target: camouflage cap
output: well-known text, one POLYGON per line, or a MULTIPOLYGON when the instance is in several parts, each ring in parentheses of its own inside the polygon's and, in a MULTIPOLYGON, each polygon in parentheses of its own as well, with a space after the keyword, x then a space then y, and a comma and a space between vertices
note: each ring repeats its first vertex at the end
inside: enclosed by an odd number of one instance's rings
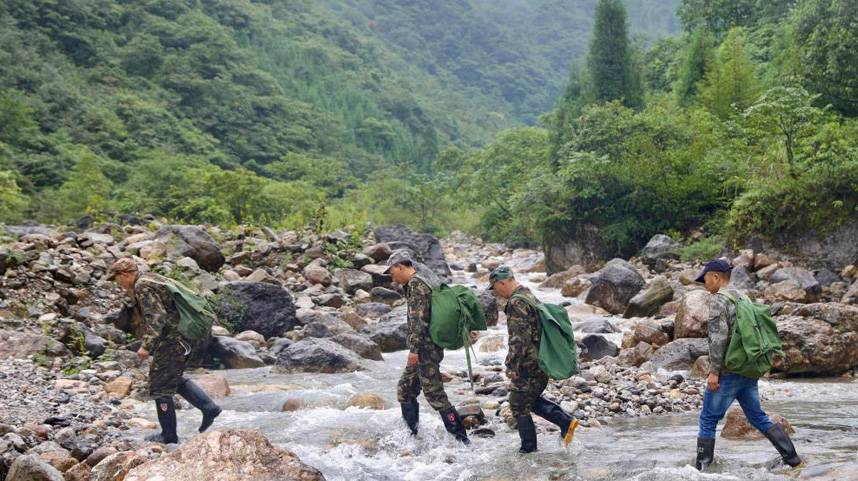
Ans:
POLYGON ((415 263, 411 252, 407 249, 398 249, 391 254, 387 261, 387 269, 384 271, 388 273, 391 267, 399 264, 408 263, 412 265, 415 263))
POLYGON ((515 278, 511 269, 507 266, 500 266, 490 273, 489 278, 489 282, 490 286, 489 289, 493 288, 495 283, 502 280, 515 278))
POLYGON ((108 279, 114 278, 116 274, 121 273, 136 272, 140 269, 137 264, 133 259, 129 258, 121 258, 115 262, 111 265, 108 273, 108 279))

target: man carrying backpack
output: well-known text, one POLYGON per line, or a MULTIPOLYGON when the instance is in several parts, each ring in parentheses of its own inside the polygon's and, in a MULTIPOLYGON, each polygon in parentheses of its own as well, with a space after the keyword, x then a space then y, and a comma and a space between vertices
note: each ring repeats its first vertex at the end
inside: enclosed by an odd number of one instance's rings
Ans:
MULTIPOLYGON (((737 310, 741 310, 743 316, 751 315, 747 322, 755 323, 754 309, 762 308, 769 312, 767 306, 755 305, 747 298, 734 289, 727 287, 730 282, 731 267, 727 261, 719 259, 707 263, 697 281, 704 284, 706 289, 713 295, 710 301, 708 325, 709 337, 709 360, 710 366, 702 411, 700 416, 696 468, 704 473, 714 460, 714 448, 717 423, 721 420, 734 400, 738 401, 749 422, 767 437, 777 450, 786 464, 794 468, 802 463, 789 437, 780 425, 772 422, 761 407, 758 389, 758 378, 770 367, 770 363, 765 363, 755 371, 753 365, 749 368, 736 364, 734 369, 756 377, 750 377, 733 372, 726 367, 734 361, 728 352, 734 333, 739 336, 737 316, 737 310)), ((780 348, 779 340, 775 340, 765 354, 765 359, 780 348)), ((776 338, 776 327, 771 322, 762 325, 766 330, 752 325, 758 331, 773 331, 776 338)), ((746 322, 744 316, 740 322, 746 322)))
POLYGON ((140 273, 137 265, 131 258, 124 258, 115 262, 110 269, 110 274, 129 295, 133 303, 132 324, 136 338, 143 341, 137 356, 142 360, 152 357, 149 375, 149 393, 156 401, 156 407, 161 433, 147 437, 146 440, 166 444, 178 443, 176 415, 173 396, 178 393, 196 408, 202 411, 203 419, 199 431, 204 432, 221 412, 220 408, 193 380, 182 377, 192 348, 179 331, 179 311, 167 285, 168 280, 152 274, 140 273))
POLYGON ((576 419, 567 413, 557 404, 546 399, 542 394, 548 383, 548 377, 540 366, 539 360, 540 346, 543 332, 541 319, 537 307, 540 303, 528 289, 518 283, 509 267, 501 266, 492 272, 489 278, 490 288, 501 297, 508 300, 506 307, 507 322, 509 338, 509 349, 505 364, 511 383, 509 400, 512 413, 516 419, 521 442, 520 453, 530 453, 537 450, 537 442, 535 426, 530 411, 560 427, 563 444, 567 447, 571 441, 578 423, 576 419))
POLYGON ((399 381, 397 388, 398 399, 401 405, 402 415, 413 435, 418 434, 419 406, 417 398, 421 390, 431 406, 440 413, 446 430, 455 436, 457 440, 465 444, 470 444, 461 417, 449 401, 444 389, 440 368, 440 364, 444 356, 444 349, 433 342, 430 336, 429 327, 431 316, 432 290, 439 286, 440 282, 434 274, 426 268, 418 270, 421 266, 413 260, 410 253, 405 249, 395 251, 388 260, 388 271, 396 283, 404 286, 407 303, 408 345, 409 351, 407 365, 399 381))

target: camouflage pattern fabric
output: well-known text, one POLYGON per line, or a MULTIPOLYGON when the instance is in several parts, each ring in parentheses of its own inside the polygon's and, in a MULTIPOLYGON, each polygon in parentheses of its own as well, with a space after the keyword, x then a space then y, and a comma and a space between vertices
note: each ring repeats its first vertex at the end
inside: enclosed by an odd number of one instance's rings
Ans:
POLYGON ((548 378, 546 374, 540 370, 534 373, 519 373, 519 377, 511 383, 509 399, 510 406, 513 416, 518 417, 530 414, 535 401, 541 396, 548 384, 548 378))
POLYGON ((520 287, 515 290, 506 307, 507 322, 509 341, 509 349, 505 364, 509 371, 517 374, 518 378, 511 383, 510 396, 510 404, 513 414, 517 417, 529 414, 532 406, 535 401, 542 393, 547 385, 548 378, 539 366, 538 358, 541 335, 541 327, 539 313, 529 304, 516 296, 524 297, 534 304, 540 303, 526 287, 520 287))
MULTIPOLYGON (((722 295, 713 295, 710 300, 709 307, 708 330, 710 373, 720 375, 724 368, 724 361, 727 349, 729 345, 731 337, 732 329, 736 319, 736 309, 734 303, 722 295)), ((725 291, 737 299, 741 297, 740 293, 734 289, 730 289, 725 291)))
POLYGON ((431 406, 436 410, 441 411, 452 407, 444 390, 443 382, 441 378, 440 363, 443 359, 444 353, 443 349, 432 342, 429 332, 429 324, 431 317, 431 295, 432 289, 428 281, 420 276, 414 276, 406 286, 407 312, 407 320, 409 332, 407 341, 410 352, 418 354, 418 364, 414 366, 406 366, 397 386, 397 395, 400 403, 408 403, 417 398, 421 390, 431 406))

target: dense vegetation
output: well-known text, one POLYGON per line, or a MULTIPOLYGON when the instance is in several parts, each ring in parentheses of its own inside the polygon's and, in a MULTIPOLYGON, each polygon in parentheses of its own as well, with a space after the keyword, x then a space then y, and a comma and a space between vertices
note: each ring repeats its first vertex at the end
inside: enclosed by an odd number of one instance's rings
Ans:
POLYGON ((596 232, 616 254, 630 254, 656 232, 706 238, 698 250, 710 250, 726 241, 836 227, 857 214, 858 202, 858 0, 682 0, 652 3, 641 0, 414 0, 144 0, 8 0, 0 4, 0 223, 30 219, 67 223, 86 213, 152 213, 182 221, 300 226, 312 220, 329 227, 373 221, 402 222, 438 232, 463 227, 497 241, 535 245, 546 239, 596 232))

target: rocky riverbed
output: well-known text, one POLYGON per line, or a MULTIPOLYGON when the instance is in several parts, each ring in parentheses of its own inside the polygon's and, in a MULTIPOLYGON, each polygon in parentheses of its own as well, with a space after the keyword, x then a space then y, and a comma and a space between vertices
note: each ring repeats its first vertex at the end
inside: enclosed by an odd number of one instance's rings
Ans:
MULTIPOLYGON (((458 404, 475 436, 490 436, 477 444, 492 453, 516 443, 507 401, 508 387, 502 363, 506 352, 504 308, 485 289, 488 271, 505 263, 544 301, 565 304, 576 328, 582 372, 570 379, 551 383, 546 394, 582 420, 582 438, 628 437, 634 422, 664 431, 657 418, 668 425, 692 418, 702 405, 702 376, 707 371, 706 316, 709 296, 691 282, 701 266, 678 261, 678 245, 665 236, 656 236, 636 259, 609 261, 598 269, 575 266, 547 276, 541 252, 511 249, 457 234, 443 240, 396 226, 364 232, 277 232, 267 229, 169 225, 150 218, 124 225, 106 224, 73 230, 43 226, 11 226, 0 246, 0 434, 0 479, 142 480, 172 472, 179 479, 194 479, 194 472, 211 472, 209 480, 241 464, 256 475, 288 470, 292 479, 346 479, 335 465, 349 466, 366 479, 506 479, 524 466, 515 464, 483 476, 445 445, 443 433, 432 435, 425 452, 410 439, 406 461, 384 462, 402 435, 395 403, 395 379, 404 360, 405 313, 401 291, 383 272, 383 263, 394 248, 410 248, 438 274, 477 290, 493 326, 479 338, 473 389, 468 381, 462 352, 449 353, 442 366, 449 393, 458 404), (150 269, 189 284, 210 296, 222 321, 210 346, 196 356, 194 376, 224 404, 227 411, 216 427, 227 429, 196 438, 173 453, 142 441, 142 434, 156 426, 145 392, 147 367, 135 359, 136 341, 129 334, 122 293, 103 278, 112 260, 131 255, 150 269), (207 464, 181 452, 198 452, 205 444, 222 463, 207 464), (310 426, 321 426, 320 439, 290 424, 312 415, 310 426), (323 456, 323 446, 356 459, 367 458, 364 464, 323 456), (464 470, 439 471, 434 464, 446 457, 464 470), (384 415, 383 429, 353 423, 375 417, 384 415), (262 455, 243 459, 241 446, 255 445, 262 455), (327 431, 332 421, 342 426, 342 433, 327 431), (271 445, 260 433, 294 452, 271 445), (284 420, 284 429, 265 419, 284 420), (322 471, 304 466, 295 454, 322 471)), ((835 271, 805 269, 761 252, 741 251, 733 260, 735 286, 773 305, 787 354, 772 377, 827 376, 854 390, 853 369, 858 363, 858 313, 854 265, 835 271)), ((626 470, 614 466, 601 474, 584 462, 583 471, 558 475, 554 451, 549 450, 549 469, 536 469, 533 479, 627 479, 690 462, 690 458, 626 470)), ((827 454, 820 457, 836 465, 807 479, 849 479, 825 473, 855 472, 854 459, 827 454)), ((196 413, 186 408, 180 415, 184 439, 192 438, 196 413)), ((732 416, 729 432, 742 432, 742 416, 732 416)), ((435 432, 441 424, 430 411, 423 416, 435 432)), ((697 479, 687 473, 642 479, 697 479)), ((540 432, 550 436, 554 427, 540 422, 540 432)), ((845 397, 847 406, 858 405, 858 394, 845 397)), ((756 471, 727 465, 726 473, 756 471)), ((574 452, 582 457, 588 448, 579 445, 574 452)), ((773 403, 783 392, 773 388, 773 403)))

